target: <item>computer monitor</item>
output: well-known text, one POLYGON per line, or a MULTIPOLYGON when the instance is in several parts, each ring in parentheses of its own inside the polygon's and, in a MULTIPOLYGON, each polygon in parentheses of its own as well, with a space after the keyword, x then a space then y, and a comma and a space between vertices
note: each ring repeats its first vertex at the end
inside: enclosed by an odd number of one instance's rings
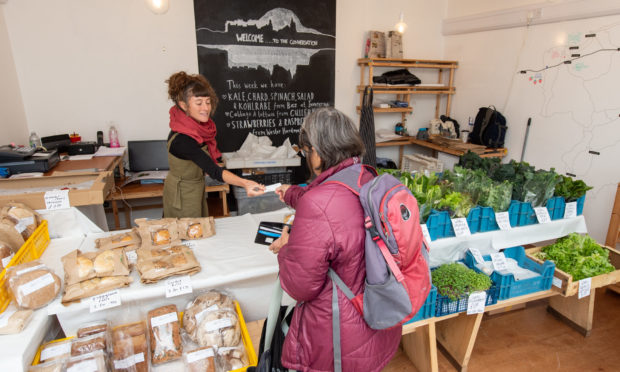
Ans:
POLYGON ((160 170, 169 170, 168 158, 167 141, 165 140, 141 140, 139 141, 128 141, 128 149, 129 165, 130 171, 134 172, 160 170))

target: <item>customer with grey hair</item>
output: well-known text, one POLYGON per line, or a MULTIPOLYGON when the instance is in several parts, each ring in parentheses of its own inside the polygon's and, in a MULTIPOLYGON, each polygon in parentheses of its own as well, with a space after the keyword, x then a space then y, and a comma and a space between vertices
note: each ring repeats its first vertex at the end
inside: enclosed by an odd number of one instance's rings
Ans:
MULTIPOLYGON (((269 247, 278 257, 282 288, 298 302, 283 347, 281 361, 286 368, 304 371, 328 371, 334 369, 332 330, 332 282, 328 276, 328 269, 332 268, 355 294, 362 293, 366 274, 364 254, 365 241, 364 214, 358 196, 346 187, 334 182, 326 182, 330 177, 360 162, 364 149, 359 133, 352 121, 341 112, 333 108, 322 108, 309 114, 305 119, 300 131, 299 144, 307 159, 309 167, 316 177, 307 187, 283 185, 276 191, 287 204, 297 210, 292 230, 285 229, 281 237, 269 247)), ((340 329, 340 348, 343 371, 380 371, 390 360, 396 352, 400 340, 401 326, 385 330, 371 329, 349 299, 338 290, 340 329)), ((360 183, 364 184, 374 177, 367 169, 360 174, 360 183)))

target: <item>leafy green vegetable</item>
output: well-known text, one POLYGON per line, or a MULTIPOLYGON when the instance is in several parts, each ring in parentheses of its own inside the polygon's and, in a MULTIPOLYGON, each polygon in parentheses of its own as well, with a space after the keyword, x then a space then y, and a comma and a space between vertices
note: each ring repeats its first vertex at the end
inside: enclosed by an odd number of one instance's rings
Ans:
POLYGON ((489 289, 492 283, 489 277, 482 273, 477 273, 473 270, 468 268, 464 265, 459 263, 444 264, 432 271, 432 282, 437 288, 439 294, 446 296, 451 300, 456 300, 461 297, 476 291, 483 291, 489 289))
POLYGON ((542 248, 535 256, 542 260, 550 260, 554 262, 557 268, 571 275, 574 281, 611 272, 615 270, 609 259, 609 251, 601 246, 587 234, 582 236, 576 233, 572 233, 559 239, 553 244, 542 248))
POLYGON ((450 217, 465 218, 469 213, 470 209, 474 207, 470 197, 465 194, 457 192, 450 192, 443 196, 439 202, 437 206, 439 210, 446 210, 450 212, 450 217))
POLYGON ((576 200, 585 195, 588 190, 593 188, 587 185, 581 180, 574 181, 571 177, 565 176, 560 175, 562 181, 558 183, 555 188, 555 195, 558 196, 564 197, 565 201, 568 202, 576 201, 576 200))
POLYGON ((450 191, 455 191, 468 194, 471 198, 473 204, 492 208, 497 211, 506 211, 510 204, 512 192, 512 186, 508 181, 500 182, 495 182, 487 176, 485 172, 480 169, 466 169, 456 165, 452 171, 448 170, 444 171, 442 178, 442 186, 444 190, 444 194, 450 191))
POLYGON ((522 201, 531 203, 533 207, 538 207, 544 205, 548 199, 552 197, 555 191, 555 187, 561 180, 555 172, 554 168, 548 171, 542 170, 537 170, 532 176, 532 177, 526 180, 523 186, 523 190, 524 194, 522 199, 517 199, 522 201))

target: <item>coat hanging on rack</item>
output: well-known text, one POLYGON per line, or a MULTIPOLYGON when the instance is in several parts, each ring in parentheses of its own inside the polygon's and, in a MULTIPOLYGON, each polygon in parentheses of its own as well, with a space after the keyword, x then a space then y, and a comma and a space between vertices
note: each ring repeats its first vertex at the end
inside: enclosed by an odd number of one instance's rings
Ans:
POLYGON ((365 154, 363 157, 363 163, 371 166, 376 167, 376 155, 375 136, 374 113, 372 105, 373 101, 373 91, 372 86, 366 86, 364 92, 361 110, 359 131, 365 147, 365 154))

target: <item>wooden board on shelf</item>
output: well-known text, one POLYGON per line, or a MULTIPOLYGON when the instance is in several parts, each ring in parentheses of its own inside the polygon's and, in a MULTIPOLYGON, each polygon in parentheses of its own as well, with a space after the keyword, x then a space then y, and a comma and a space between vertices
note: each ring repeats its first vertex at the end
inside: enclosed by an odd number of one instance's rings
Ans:
MULTIPOLYGON (((596 276, 591 278, 591 289, 602 287, 619 282, 620 280, 620 252, 610 247, 601 246, 609 251, 610 263, 617 269, 614 271, 609 273, 596 276)), ((561 288, 553 284, 551 288, 564 296, 572 296, 578 293, 579 287, 579 281, 573 281, 572 275, 569 274, 555 267, 554 278, 561 280, 561 288)), ((526 255, 536 262, 541 264, 544 262, 533 255, 541 251, 541 247, 532 248, 526 249, 526 255)))
POLYGON ((484 154, 486 150, 486 146, 462 142, 462 140, 458 139, 451 139, 439 136, 430 136, 429 141, 448 148, 465 152, 471 151, 477 154, 484 154))

